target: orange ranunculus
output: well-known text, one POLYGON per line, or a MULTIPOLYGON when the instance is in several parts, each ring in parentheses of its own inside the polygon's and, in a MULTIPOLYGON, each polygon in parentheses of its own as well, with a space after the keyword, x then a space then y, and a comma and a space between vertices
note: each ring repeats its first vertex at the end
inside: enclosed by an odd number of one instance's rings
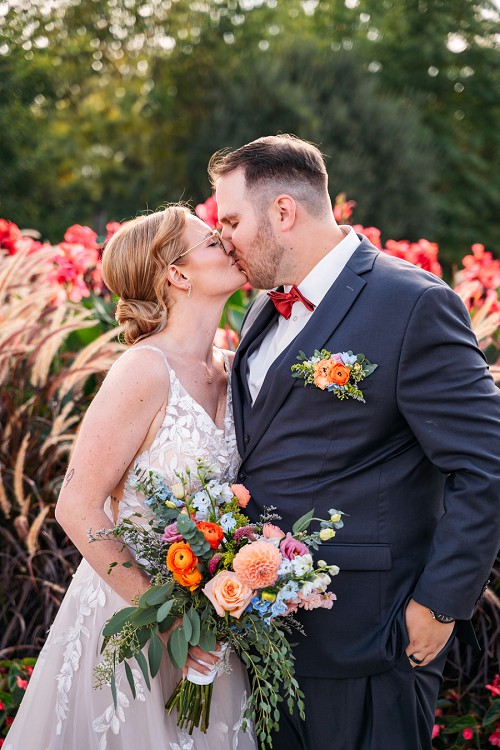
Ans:
POLYGON ((218 615, 223 617, 225 612, 229 612, 234 618, 239 618, 250 602, 254 594, 253 590, 239 579, 234 572, 225 570, 220 572, 205 585, 203 592, 213 605, 218 615))
POLYGON ((178 573, 190 573, 196 566, 198 560, 192 551, 188 543, 184 542, 175 542, 170 547, 167 554, 166 563, 167 568, 175 574, 178 573))
POLYGON ((211 549, 217 549, 224 536, 224 533, 221 527, 217 524, 212 522, 207 522, 201 521, 197 523, 198 529, 202 532, 206 540, 209 542, 211 549))
POLYGON ((196 589, 199 585, 202 579, 202 575, 199 569, 196 566, 192 571, 184 573, 174 573, 173 576, 175 580, 183 586, 188 587, 192 591, 196 589))
POLYGON ((327 376, 329 384, 333 383, 342 386, 346 384, 349 380, 350 376, 350 369, 341 362, 335 362, 329 366, 327 376))
POLYGON ((183 586, 189 587, 192 592, 199 584, 202 578, 201 574, 197 567, 198 559, 194 554, 188 543, 182 542, 175 542, 170 547, 167 554, 166 563, 168 569, 172 571, 174 579, 183 586))
POLYGON ((317 362, 314 368, 314 381, 315 385, 321 389, 325 389, 332 381, 328 379, 328 374, 332 363, 332 359, 324 359, 317 362))

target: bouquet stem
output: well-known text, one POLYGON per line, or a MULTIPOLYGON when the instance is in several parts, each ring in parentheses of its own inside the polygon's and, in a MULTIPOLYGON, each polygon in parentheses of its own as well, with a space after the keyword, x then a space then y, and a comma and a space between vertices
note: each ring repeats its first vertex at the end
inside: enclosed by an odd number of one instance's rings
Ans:
POLYGON ((200 685, 192 682, 186 678, 180 680, 166 704, 165 707, 169 715, 175 707, 178 713, 177 726, 182 729, 187 729, 190 736, 196 726, 205 734, 209 724, 210 709, 213 690, 213 683, 206 685, 200 685))

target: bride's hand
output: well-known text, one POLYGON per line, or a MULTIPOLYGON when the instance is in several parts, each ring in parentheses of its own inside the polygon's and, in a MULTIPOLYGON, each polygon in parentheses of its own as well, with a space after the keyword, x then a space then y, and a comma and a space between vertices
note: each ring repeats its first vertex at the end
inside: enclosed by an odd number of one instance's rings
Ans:
MULTIPOLYGON (((189 667, 203 674, 207 675, 211 673, 211 667, 218 662, 220 657, 215 656, 211 653, 203 651, 199 646, 191 646, 188 651, 188 657, 185 665, 183 669, 183 676, 186 677, 189 667), (211 665, 208 668, 205 664, 211 665), (204 664, 199 663, 204 662, 204 664)), ((179 617, 169 629, 160 635, 160 637, 166 647, 171 634, 176 628, 181 626, 183 621, 179 617)), ((220 651, 220 644, 216 643, 216 650, 220 651)))

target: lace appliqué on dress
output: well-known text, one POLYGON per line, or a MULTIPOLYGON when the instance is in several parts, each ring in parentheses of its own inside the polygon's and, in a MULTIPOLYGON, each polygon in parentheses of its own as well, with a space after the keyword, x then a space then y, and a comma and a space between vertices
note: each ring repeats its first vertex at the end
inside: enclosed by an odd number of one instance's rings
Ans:
POLYGON ((106 599, 101 579, 96 576, 93 570, 89 568, 90 576, 84 580, 72 591, 71 596, 78 601, 76 620, 74 625, 65 630, 62 635, 55 639, 53 646, 66 645, 63 656, 63 664, 57 677, 56 714, 57 719, 56 734, 60 736, 62 729, 62 723, 66 719, 69 709, 69 693, 71 689, 74 673, 78 670, 82 650, 81 635, 89 639, 90 631, 84 624, 84 619, 93 613, 96 607, 104 607, 106 599))
MULTIPOLYGON (((119 689, 125 673, 124 665, 122 664, 116 671, 116 688, 117 704, 116 709, 113 700, 101 715, 94 719, 92 725, 95 732, 102 735, 99 742, 98 750, 106 750, 107 746, 107 735, 110 730, 115 735, 119 734, 122 723, 125 723, 125 709, 129 707, 130 701, 126 694, 119 689)), ((139 670, 131 669, 136 693, 136 700, 144 702, 146 700, 139 670)))

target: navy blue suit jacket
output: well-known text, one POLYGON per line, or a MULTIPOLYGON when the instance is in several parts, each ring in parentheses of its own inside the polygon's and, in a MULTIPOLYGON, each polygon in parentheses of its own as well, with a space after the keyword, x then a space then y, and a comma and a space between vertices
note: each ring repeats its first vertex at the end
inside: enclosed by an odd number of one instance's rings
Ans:
POLYGON ((313 506, 320 517, 333 507, 348 513, 344 527, 330 543, 322 545, 318 557, 342 569, 331 585, 338 598, 331 610, 302 611, 300 617, 308 636, 294 635, 297 674, 321 677, 356 677, 390 669, 408 644, 404 624, 404 607, 410 596, 425 606, 461 619, 469 619, 500 545, 500 396, 471 330, 469 314, 458 297, 445 283, 429 273, 378 251, 365 237, 304 328, 271 366, 255 403, 251 406, 246 377, 247 359, 278 315, 266 294, 258 298, 248 319, 233 367, 234 412, 242 464, 239 477, 253 496, 247 510, 256 518, 264 506, 275 505, 287 531, 297 518, 313 506), (344 400, 292 377, 290 369, 301 349, 309 356, 321 348, 365 354, 378 368, 361 385, 366 401, 344 400))

